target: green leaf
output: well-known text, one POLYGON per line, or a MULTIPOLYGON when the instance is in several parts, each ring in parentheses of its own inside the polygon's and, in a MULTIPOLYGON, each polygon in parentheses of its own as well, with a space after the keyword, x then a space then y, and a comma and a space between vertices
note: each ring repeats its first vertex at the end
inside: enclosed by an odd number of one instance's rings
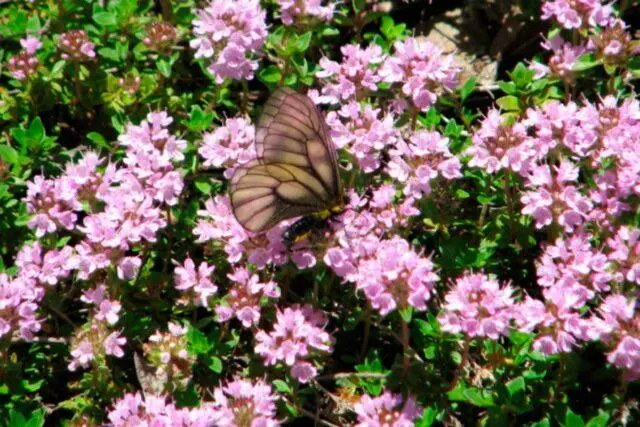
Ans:
POLYGON ((455 193, 457 198, 462 200, 466 199, 470 197, 470 193, 462 189, 457 189, 455 193))
POLYGON ((290 387, 285 381, 281 380, 274 380, 272 383, 273 385, 279 393, 290 395, 292 391, 290 387))
POLYGON ((206 195, 210 195, 211 193, 212 186, 210 180, 206 177, 197 177, 194 181, 195 186, 202 194, 206 195))
POLYGON ((598 415, 590 419, 586 425, 586 427, 606 427, 609 419, 610 419, 610 415, 607 413, 601 410, 598 415))
POLYGON ((110 151, 112 147, 108 142, 100 133, 96 132, 89 132, 86 136, 89 140, 93 142, 97 147, 102 148, 108 151, 110 151))
POLYGON ((410 306, 403 309, 399 310, 399 313, 403 321, 407 324, 411 322, 412 315, 412 311, 413 311, 411 306, 410 306))
POLYGON ((464 102, 473 91, 475 89, 477 82, 477 80, 475 76, 473 76, 464 83, 460 90, 460 96, 462 101, 464 102))
POLYGON ((195 132, 200 132, 206 130, 211 124, 216 114, 212 112, 207 113, 201 109, 199 105, 193 105, 187 126, 191 130, 195 132))
POLYGON ((573 71, 579 71, 577 72, 585 71, 600 65, 600 63, 596 57, 592 54, 587 54, 580 57, 574 64, 572 68, 573 71))
POLYGON ((38 33, 41 29, 41 22, 38 15, 34 13, 29 19, 27 23, 27 32, 32 33, 38 33))
POLYGON ((223 368, 223 364, 221 359, 215 356, 212 356, 209 360, 209 362, 207 366, 214 372, 218 374, 220 374, 221 373, 223 368))
POLYGON ((507 382, 506 387, 509 394, 509 398, 512 403, 516 405, 520 405, 524 402, 525 394, 525 389, 526 385, 525 380, 522 376, 507 382))
POLYGON ((567 412, 566 413, 564 426, 567 427, 584 427, 585 424, 580 415, 576 414, 569 408, 567 408, 567 412))
POLYGON ((42 121, 40 117, 36 117, 31 123, 27 131, 27 134, 33 141, 40 142, 43 140, 46 134, 42 121))
POLYGON ((14 148, 9 146, 5 144, 0 144, 0 158, 1 158, 5 161, 10 164, 17 164, 19 159, 19 157, 18 153, 14 148))
POLYGON ((499 81, 497 83, 501 90, 507 94, 508 95, 514 95, 518 92, 516 84, 513 82, 509 82, 499 81))
POLYGON ((116 26, 118 21, 116 15, 110 12, 102 11, 94 13, 92 17, 94 21, 99 25, 105 27, 116 26))
POLYGON ((524 88, 533 81, 536 72, 528 68, 524 63, 520 62, 516 66, 513 71, 509 74, 514 83, 519 87, 524 88))
POLYGON ((172 64, 168 61, 164 59, 159 59, 156 64, 157 68, 164 77, 168 78, 171 76, 171 72, 172 64))
POLYGON ((281 79, 281 72, 279 68, 275 65, 271 65, 261 70, 258 74, 258 78, 263 82, 272 84, 279 83, 281 79))
POLYGON ((630 58, 627 64, 629 70, 636 78, 640 78, 640 56, 632 56, 634 57, 630 58))
POLYGON ((437 414, 436 410, 430 407, 428 407, 424 409, 421 419, 416 425, 416 427, 430 427, 436 420, 437 414))
POLYGON ((192 354, 197 355, 206 354, 210 352, 214 347, 213 343, 209 342, 209 341, 204 333, 198 329, 190 325, 187 333, 187 337, 188 349, 192 354))
POLYGON ((507 95, 496 100, 496 104, 504 111, 520 111, 520 107, 518 98, 514 96, 507 95))
POLYGON ((463 395, 468 402, 476 406, 486 408, 494 406, 494 403, 493 399, 489 393, 483 390, 473 387, 475 388, 469 388, 463 391, 463 395))
POLYGON ((295 47, 296 51, 300 53, 305 52, 308 48, 310 44, 313 32, 309 31, 300 36, 299 36, 295 42, 295 47))

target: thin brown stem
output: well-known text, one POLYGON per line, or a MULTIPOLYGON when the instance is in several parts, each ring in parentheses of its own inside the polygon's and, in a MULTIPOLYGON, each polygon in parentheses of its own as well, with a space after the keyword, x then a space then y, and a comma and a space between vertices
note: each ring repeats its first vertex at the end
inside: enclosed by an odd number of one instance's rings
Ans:
POLYGON ((372 308, 370 303, 368 302, 365 310, 364 319, 364 329, 363 340, 360 353, 360 360, 364 359, 368 348, 368 344, 370 335, 371 323, 372 308))
POLYGON ((509 217, 509 223, 510 237, 512 242, 514 241, 516 236, 515 227, 515 222, 514 203, 513 199, 512 188, 510 180, 510 173, 505 171, 504 180, 504 189, 506 194, 507 200, 507 206, 509 217))
POLYGON ((470 341, 468 337, 465 337, 465 340, 463 346, 461 358, 461 362, 455 370, 454 377, 446 391, 450 391, 454 389, 457 385, 460 379, 468 361, 469 357, 469 351, 470 341))

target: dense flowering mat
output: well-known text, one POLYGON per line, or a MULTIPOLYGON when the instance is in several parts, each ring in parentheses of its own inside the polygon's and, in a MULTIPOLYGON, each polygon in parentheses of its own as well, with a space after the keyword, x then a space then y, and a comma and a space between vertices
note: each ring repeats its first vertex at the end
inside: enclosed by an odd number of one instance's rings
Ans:
POLYGON ((634 95, 640 73, 640 44, 634 39, 640 8, 637 1, 566 0, 505 2, 260 0, 156 1, 146 0, 0 1, 0 421, 2 425, 226 426, 319 425, 329 426, 530 425, 598 426, 639 423, 640 323, 637 300, 640 281, 640 104, 634 95), (344 210, 289 247, 282 236, 294 220, 289 218, 263 233, 247 232, 234 216, 227 188, 234 171, 255 158, 256 122, 269 95, 283 85, 307 94, 323 113, 337 152, 346 198, 344 210), (514 37, 502 53, 497 83, 481 83, 458 57, 422 35, 431 20, 457 6, 494 35, 524 27, 535 30, 534 38, 514 37))

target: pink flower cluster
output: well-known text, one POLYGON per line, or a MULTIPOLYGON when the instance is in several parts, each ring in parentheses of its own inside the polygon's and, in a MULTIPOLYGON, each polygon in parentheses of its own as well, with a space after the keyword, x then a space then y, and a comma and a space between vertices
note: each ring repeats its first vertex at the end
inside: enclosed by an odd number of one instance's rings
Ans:
POLYGON ((377 70, 384 58, 381 47, 374 44, 364 48, 354 44, 349 44, 341 47, 342 61, 339 63, 326 57, 321 58, 319 64, 321 69, 315 74, 323 83, 320 93, 314 90, 310 91, 309 95, 316 103, 327 103, 331 104, 346 103, 350 101, 360 101, 370 93, 377 91, 377 85, 382 79, 377 70))
POLYGON ((186 293, 187 299, 195 302, 195 304, 205 307, 209 306, 208 298, 217 293, 217 286, 212 282, 211 277, 215 267, 209 265, 204 261, 200 263, 197 269, 195 264, 191 258, 186 258, 183 265, 175 267, 174 274, 175 288, 181 292, 186 293))
POLYGON ((207 427, 213 425, 213 412, 208 405, 198 408, 177 408, 174 403, 169 403, 165 397, 150 395, 144 397, 138 392, 134 394, 128 393, 123 397, 115 402, 113 408, 108 412, 107 416, 111 424, 115 427, 143 426, 166 427, 207 427))
POLYGON ((213 390, 214 402, 206 402, 198 408, 177 408, 166 396, 148 395, 144 397, 139 393, 128 394, 116 401, 107 414, 108 419, 114 427, 142 426, 165 427, 208 427, 213 425, 222 427, 245 426, 275 427, 280 423, 275 419, 276 413, 275 403, 277 396, 273 394, 272 388, 262 380, 253 381, 237 379, 213 390))
POLYGON ((503 169, 510 169, 519 173, 534 154, 532 145, 528 143, 527 128, 522 122, 517 122, 512 125, 507 124, 498 110, 492 109, 487 114, 480 126, 473 135, 471 145, 464 154, 472 156, 468 166, 482 168, 491 174, 503 169))
POLYGON ((11 335, 13 331, 17 331, 20 338, 27 340, 32 339, 34 334, 38 332, 41 327, 36 315, 38 304, 42 297, 43 292, 42 288, 35 286, 36 282, 22 277, 12 278, 3 273, 0 276, 0 339, 5 338, 6 335, 11 335))
POLYGON ((223 125, 218 127, 212 132, 208 132, 204 134, 202 143, 198 150, 199 155, 204 159, 203 166, 207 167, 222 168, 226 168, 224 175, 230 179, 233 175, 235 167, 247 163, 255 157, 254 141, 255 143, 255 130, 253 125, 249 121, 242 117, 226 119, 223 125))
POLYGON ((25 80, 30 76, 36 73, 39 62, 35 55, 36 51, 43 45, 40 40, 32 36, 28 36, 24 39, 20 39, 20 43, 23 48, 21 52, 9 59, 8 66, 10 72, 14 78, 21 81, 25 80))
POLYGON ((91 42, 85 30, 72 30, 61 34, 58 40, 58 46, 61 51, 61 57, 75 62, 86 62, 94 59, 96 55, 95 50, 95 44, 91 42))
POLYGON ((213 391, 214 402, 204 406, 212 411, 214 425, 222 427, 232 427, 244 425, 266 427, 274 427, 281 424, 276 418, 276 404, 277 396, 273 394, 272 388, 261 379, 254 382, 243 379, 237 379, 217 388, 213 391))
POLYGON ((445 296, 444 312, 438 318, 443 331, 454 333, 462 332, 468 337, 488 337, 496 341, 500 336, 508 335, 511 321, 514 315, 513 308, 514 308, 513 289, 509 286, 500 286, 498 280, 492 279, 483 274, 478 273, 474 274, 467 272, 456 280, 453 288, 445 296))
POLYGON ((452 89, 458 84, 458 76, 461 69, 456 65, 453 56, 443 54, 442 49, 423 38, 409 37, 403 41, 399 41, 394 44, 394 55, 387 57, 379 70, 379 74, 384 82, 401 85, 402 92, 408 99, 414 107, 421 111, 427 111, 436 101, 438 93, 452 89))
POLYGON ((372 173, 381 167, 381 157, 384 150, 396 145, 400 138, 400 131, 394 127, 394 117, 390 114, 384 115, 380 109, 374 108, 370 105, 362 105, 354 100, 342 106, 339 110, 329 112, 326 118, 327 124, 330 128, 330 134, 334 143, 338 149, 345 148, 354 156, 360 168, 367 173, 372 173))
POLYGON ((373 398, 366 394, 361 397, 359 402, 355 404, 354 409, 358 417, 358 422, 355 427, 382 427, 386 426, 403 427, 414 427, 414 420, 422 414, 421 408, 417 406, 414 396, 409 396, 405 399, 399 394, 394 394, 386 390, 379 396, 373 398))
POLYGON ((306 383, 317 375, 317 370, 311 360, 314 355, 320 352, 329 354, 332 350, 333 338, 324 330, 328 320, 322 312, 314 309, 309 305, 302 306, 294 305, 283 310, 278 310, 276 314, 276 321, 271 331, 267 332, 263 330, 258 331, 255 336, 256 341, 255 352, 263 357, 265 365, 270 366, 282 362, 290 368, 291 376, 302 383, 306 383))
POLYGON ((165 391, 171 391, 177 388, 184 388, 191 377, 191 367, 196 358, 187 351, 187 335, 188 328, 169 321, 166 332, 159 330, 149 337, 148 342, 143 345, 144 354, 147 360, 155 369, 154 376, 163 381, 165 391))
POLYGON ((335 7, 335 3, 330 0, 326 6, 322 6, 323 0, 277 0, 280 7, 281 19, 285 25, 290 25, 303 20, 306 18, 316 18, 323 21, 330 21, 333 15, 335 7))
POLYGON ((563 27, 570 30, 574 29, 594 27, 598 26, 605 27, 612 24, 614 20, 613 9, 611 4, 603 4, 602 0, 546 0, 542 6, 542 20, 554 19, 563 27))
POLYGON ((226 0, 210 0, 204 8, 196 10, 197 18, 193 20, 193 32, 196 38, 190 41, 190 45, 195 51, 195 58, 205 58, 209 60, 208 70, 215 78, 218 84, 222 83, 225 78, 238 79, 252 79, 254 72, 258 67, 258 62, 252 58, 262 48, 267 35, 266 22, 266 12, 261 8, 259 0, 239 0, 230 2, 226 0))
POLYGON ((408 142, 401 138, 394 148, 388 151, 390 157, 386 169, 387 173, 398 182, 405 184, 404 195, 419 199, 424 195, 429 195, 431 191, 431 181, 440 176, 447 180, 451 180, 462 177, 460 160, 449 151, 449 139, 434 131, 417 131, 411 135, 408 142))
POLYGON ((570 85, 576 84, 577 73, 574 68, 578 61, 582 56, 591 50, 586 44, 573 44, 564 40, 559 34, 554 37, 542 43, 543 48, 551 53, 546 65, 535 61, 531 65, 531 69, 536 72, 536 78, 541 78, 546 76, 558 78, 570 85))
POLYGON ((224 322, 234 317, 241 321, 242 325, 247 328, 257 325, 261 316, 261 302, 268 298, 275 299, 280 297, 280 291, 276 283, 272 281, 261 282, 257 274, 251 274, 246 268, 242 267, 237 269, 227 277, 234 283, 224 298, 223 296, 223 302, 215 307, 218 322, 224 322))

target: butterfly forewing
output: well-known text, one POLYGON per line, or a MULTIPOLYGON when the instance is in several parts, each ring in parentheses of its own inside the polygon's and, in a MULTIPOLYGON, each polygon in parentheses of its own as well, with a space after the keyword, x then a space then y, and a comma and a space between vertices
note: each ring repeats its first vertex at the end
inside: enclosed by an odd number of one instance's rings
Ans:
POLYGON ((239 222, 248 230, 256 232, 267 230, 282 220, 296 216, 305 215, 329 209, 342 202, 342 188, 338 170, 337 153, 328 133, 328 129, 320 112, 308 97, 287 88, 282 88, 275 91, 265 105, 257 127, 256 138, 256 160, 237 169, 231 181, 231 201, 234 213, 239 222))

